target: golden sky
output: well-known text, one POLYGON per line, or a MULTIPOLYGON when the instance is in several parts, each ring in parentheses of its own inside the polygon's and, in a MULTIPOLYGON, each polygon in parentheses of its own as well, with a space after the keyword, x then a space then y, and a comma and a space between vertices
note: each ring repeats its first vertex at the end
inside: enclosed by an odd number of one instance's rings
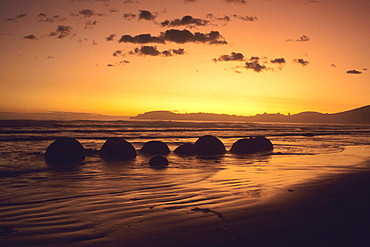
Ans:
POLYGON ((95 113, 113 115, 133 115, 154 110, 166 110, 182 112, 200 112, 251 115, 258 113, 297 113, 302 111, 337 112, 368 105, 370 101, 370 78, 368 69, 370 60, 370 0, 155 0, 3 0, 0 9, 0 104, 2 112, 45 112, 54 111, 95 113))

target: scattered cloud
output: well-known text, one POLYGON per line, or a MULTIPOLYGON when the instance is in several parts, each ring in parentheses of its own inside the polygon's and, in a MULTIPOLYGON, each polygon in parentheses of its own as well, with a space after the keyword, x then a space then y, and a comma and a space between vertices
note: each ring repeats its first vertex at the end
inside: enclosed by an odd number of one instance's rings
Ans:
POLYGON ((110 34, 107 38, 106 36, 106 41, 113 41, 116 35, 117 34, 110 34))
POLYGON ((18 20, 23 18, 27 16, 27 15, 23 13, 18 15, 17 15, 13 18, 8 18, 2 19, 5 21, 13 21, 17 22, 18 20))
POLYGON ((71 36, 73 28, 71 26, 67 26, 59 25, 56 30, 57 31, 51 32, 45 36, 55 37, 59 39, 62 39, 68 36, 71 36))
POLYGON ((140 12, 138 16, 139 21, 140 20, 142 19, 150 21, 155 19, 156 17, 156 15, 153 15, 150 11, 146 10, 141 10, 138 12, 140 12))
POLYGON ((248 2, 245 0, 225 0, 226 2, 231 3, 245 4, 248 2))
MULTIPOLYGON (((212 61, 215 62, 241 61, 246 61, 244 65, 235 67, 238 69, 242 68, 246 69, 250 69, 256 72, 260 72, 270 70, 275 70, 275 68, 273 67, 267 67, 268 64, 274 65, 278 65, 278 69, 280 70, 282 69, 282 65, 286 65, 286 60, 283 58, 268 59, 267 57, 257 57, 255 56, 248 59, 241 53, 232 52, 230 55, 226 54, 222 55, 217 58, 213 58, 212 61)), ((235 72, 240 73, 241 73, 239 70, 235 70, 235 72)))
POLYGON ((96 20, 92 21, 91 20, 87 20, 85 23, 85 28, 83 29, 92 29, 93 27, 93 26, 97 25, 97 21, 96 20))
POLYGON ((148 56, 146 55, 153 56, 162 56, 167 57, 175 55, 181 55, 185 54, 184 48, 183 50, 182 48, 176 49, 172 49, 161 51, 158 50, 156 46, 143 46, 139 48, 136 48, 128 53, 129 55, 133 55, 148 56))
POLYGON ((245 64, 244 68, 248 69, 252 69, 254 71, 258 73, 263 71, 264 70, 268 70, 268 69, 265 65, 261 65, 260 58, 258 57, 251 57, 245 64))
POLYGON ((223 38, 218 31, 212 31, 209 33, 203 33, 197 32, 193 34, 193 33, 185 29, 183 30, 172 29, 164 32, 161 36, 164 40, 173 42, 178 43, 197 43, 218 44, 227 44, 227 43, 223 38))
POLYGON ((230 55, 224 54, 226 55, 222 55, 218 58, 214 58, 211 60, 215 62, 224 61, 244 61, 245 59, 243 54, 241 53, 232 52, 230 55))
POLYGON ((193 33, 188 30, 184 29, 185 30, 170 29, 162 33, 158 36, 151 36, 151 34, 140 34, 135 36, 127 35, 123 35, 119 41, 121 43, 139 43, 143 44, 150 43, 159 43, 163 44, 167 42, 173 42, 182 44, 185 43, 194 43, 217 44, 227 44, 227 43, 218 31, 212 31, 209 33, 201 33, 199 32, 193 33))
POLYGON ((136 15, 132 13, 125 13, 124 15, 123 13, 123 18, 127 20, 131 20, 136 18, 136 15))
POLYGON ((350 74, 362 74, 362 72, 354 69, 353 70, 349 70, 345 73, 350 74))
POLYGON ((117 56, 123 56, 124 54, 123 55, 123 50, 117 50, 113 53, 113 56, 119 57, 117 56))
POLYGON ((232 19, 236 20, 247 21, 256 21, 259 19, 255 16, 249 16, 245 15, 245 16, 235 14, 229 15, 225 15, 222 17, 216 17, 216 16, 212 14, 208 14, 207 13, 206 18, 213 22, 215 22, 220 21, 225 23, 225 24, 229 23, 232 19))
POLYGON ((188 14, 180 19, 175 19, 171 21, 170 20, 166 20, 162 22, 161 21, 161 26, 165 27, 165 26, 169 27, 180 26, 187 26, 191 27, 200 26, 205 26, 209 24, 209 21, 207 20, 202 19, 198 18, 194 18, 188 14))
POLYGON ((298 39, 293 40, 295 39, 289 39, 284 42, 306 42, 311 40, 308 36, 304 35, 303 35, 298 39))
POLYGON ((280 64, 281 65, 286 63, 286 60, 283 58, 277 58, 269 61, 274 64, 280 64))
POLYGON ((22 37, 25 39, 35 40, 38 40, 38 38, 34 35, 29 35, 22 37))
POLYGON ((122 3, 127 4, 139 3, 139 1, 135 0, 126 0, 122 3))
POLYGON ((141 44, 152 43, 165 43, 163 37, 159 37, 151 36, 151 34, 141 34, 134 36, 128 35, 124 35, 120 38, 119 43, 137 43, 141 44))
POLYGON ((308 36, 304 35, 302 36, 298 39, 295 41, 302 42, 310 41, 310 38, 308 36))
POLYGON ((107 64, 108 67, 114 67, 124 65, 130 63, 129 61, 125 60, 112 64, 107 64))
POLYGON ((40 13, 37 15, 38 19, 37 21, 40 22, 47 22, 49 23, 60 22, 64 21, 68 18, 63 18, 58 15, 53 15, 52 17, 48 17, 45 13, 40 13))
POLYGON ((89 18, 93 16, 103 16, 103 14, 99 13, 95 13, 95 11, 88 9, 82 9, 82 10, 75 12, 71 13, 72 16, 78 16, 84 18, 89 18))
POLYGON ((301 64, 302 66, 306 66, 310 63, 309 62, 303 59, 294 59, 293 62, 301 64))

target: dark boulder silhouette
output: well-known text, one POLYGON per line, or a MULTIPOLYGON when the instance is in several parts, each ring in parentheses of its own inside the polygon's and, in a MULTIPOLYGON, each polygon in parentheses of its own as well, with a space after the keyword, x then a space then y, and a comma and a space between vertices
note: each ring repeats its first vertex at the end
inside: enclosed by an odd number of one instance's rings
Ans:
POLYGON ((150 141, 146 143, 145 143, 141 149, 140 152, 150 154, 166 155, 166 154, 170 153, 170 150, 166 144, 160 141, 150 141))
POLYGON ((58 138, 52 143, 48 146, 44 155, 44 159, 47 163, 52 164, 65 164, 81 162, 85 159, 85 151, 83 147, 80 142, 75 139, 66 137, 58 138))
POLYGON ((195 149, 194 144, 190 143, 186 143, 184 144, 183 144, 178 147, 174 150, 174 153, 182 155, 191 155, 195 154, 195 149))
POLYGON ((226 152, 224 144, 217 138, 211 135, 206 135, 201 137, 196 141, 194 145, 195 151, 196 154, 205 155, 212 155, 223 154, 226 152))
POLYGON ((248 139, 241 139, 235 142, 232 146, 230 150, 231 153, 240 154, 251 154, 259 152, 264 152, 273 150, 273 145, 270 140, 264 137, 260 136, 256 137, 252 137, 248 139))
POLYGON ((152 167, 159 168, 163 168, 168 166, 169 162, 166 158, 160 155, 158 155, 153 157, 152 157, 149 162, 149 165, 152 167))
POLYGON ((105 159, 114 159, 127 160, 134 159, 136 156, 136 151, 132 144, 128 142, 122 138, 112 137, 114 138, 108 138, 106 142, 103 145, 99 153, 102 158, 105 159))

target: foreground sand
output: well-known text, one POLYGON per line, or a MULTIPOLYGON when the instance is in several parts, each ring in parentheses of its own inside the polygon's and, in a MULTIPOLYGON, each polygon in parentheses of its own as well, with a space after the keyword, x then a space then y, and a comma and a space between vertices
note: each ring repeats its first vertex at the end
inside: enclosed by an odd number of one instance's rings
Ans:
POLYGON ((331 175, 303 184, 293 186, 291 190, 283 191, 279 194, 262 203, 257 203, 244 207, 234 208, 230 211, 220 213, 206 208, 196 208, 171 211, 151 218, 142 218, 136 222, 131 222, 118 226, 107 237, 82 243, 76 243, 76 246, 104 245, 109 246, 369 246, 370 240, 370 216, 369 212, 370 204, 370 169, 362 169, 353 173, 331 175))

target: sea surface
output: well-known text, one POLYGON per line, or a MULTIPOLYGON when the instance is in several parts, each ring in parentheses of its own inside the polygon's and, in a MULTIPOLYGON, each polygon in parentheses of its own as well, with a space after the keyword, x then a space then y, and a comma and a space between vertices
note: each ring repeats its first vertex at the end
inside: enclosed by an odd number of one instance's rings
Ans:
POLYGON ((67 245, 82 246, 98 239, 109 239, 115 228, 141 225, 145 229, 145 222, 161 220, 161 224, 172 224, 174 219, 166 219, 168 215, 181 215, 183 220, 187 218, 192 219, 198 215, 200 210, 227 215, 232 209, 247 207, 282 192, 295 192, 295 185, 329 175, 369 169, 370 147, 370 125, 310 124, 272 123, 218 122, 146 121, 66 121, 0 120, 0 246, 42 246, 67 245), (134 160, 122 162, 108 162, 103 160, 96 154, 88 155, 81 164, 70 167, 54 167, 44 163, 43 156, 46 149, 58 137, 71 137, 79 140, 85 149, 99 150, 108 137, 121 137, 132 143, 138 152, 138 156, 134 160), (214 135, 224 143, 227 150, 239 139, 254 136, 266 136, 274 145, 273 152, 247 155, 236 155, 228 152, 224 155, 210 157, 180 156, 173 153, 174 148, 184 143, 193 143, 202 135, 214 135), (145 143, 152 140, 164 141, 172 152, 166 156, 170 163, 166 169, 153 169, 147 164, 151 156, 140 154, 139 150, 145 143))

